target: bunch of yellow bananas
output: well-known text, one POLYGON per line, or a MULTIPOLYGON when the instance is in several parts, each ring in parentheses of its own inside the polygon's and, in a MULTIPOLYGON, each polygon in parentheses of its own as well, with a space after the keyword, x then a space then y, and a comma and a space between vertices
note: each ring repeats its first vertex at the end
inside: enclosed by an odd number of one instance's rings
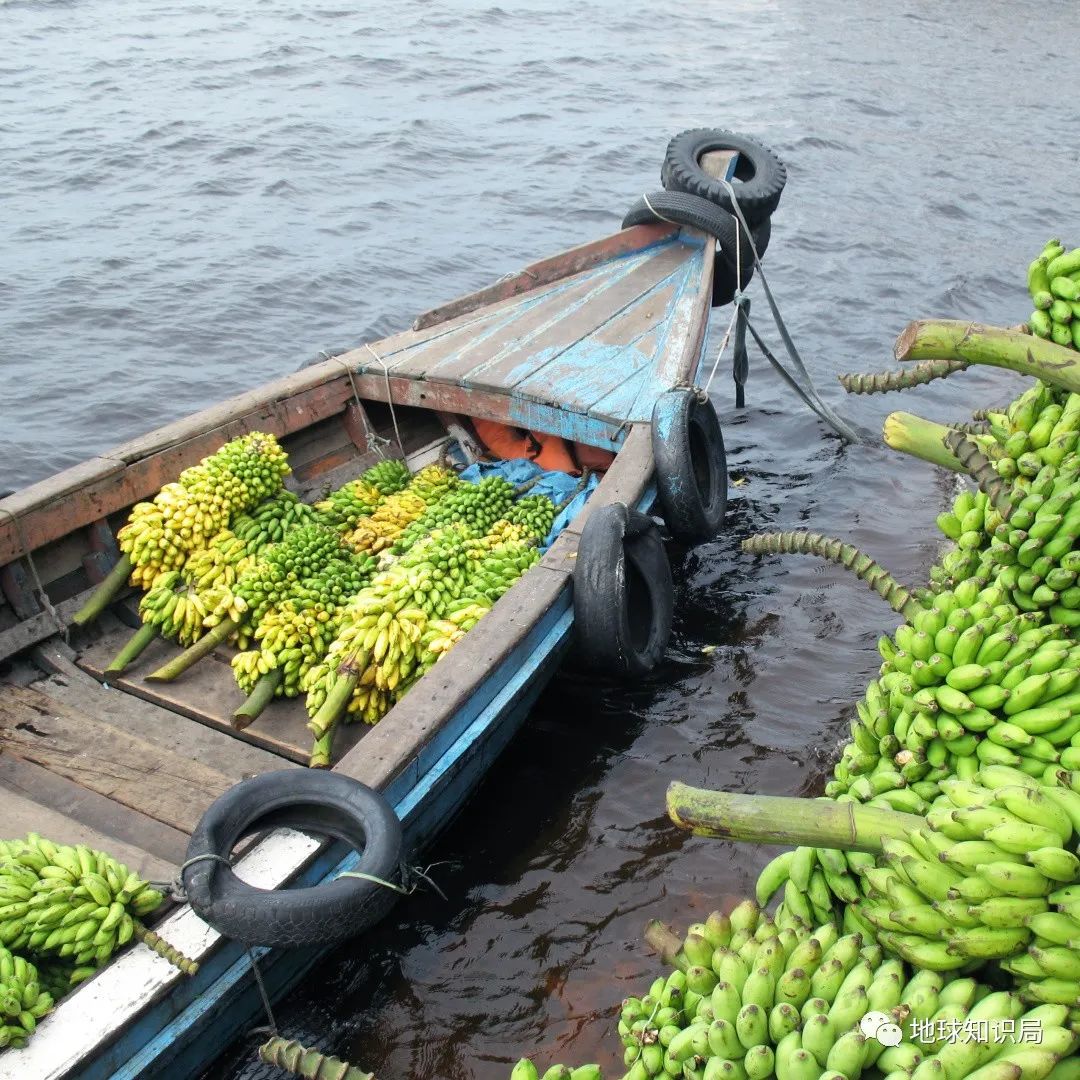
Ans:
POLYGON ((461 485, 459 479, 452 471, 441 466, 431 465, 421 470, 404 489, 386 498, 369 517, 361 520, 358 526, 349 536, 348 541, 357 550, 377 554, 392 545, 399 535, 431 506, 461 485))

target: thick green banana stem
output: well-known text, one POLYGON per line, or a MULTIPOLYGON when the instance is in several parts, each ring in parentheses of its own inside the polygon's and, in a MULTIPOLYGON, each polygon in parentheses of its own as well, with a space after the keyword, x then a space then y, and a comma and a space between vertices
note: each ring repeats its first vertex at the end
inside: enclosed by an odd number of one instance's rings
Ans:
POLYGON ((922 609, 922 604, 878 563, 852 545, 813 532, 794 531, 790 532, 758 534, 742 541, 742 551, 753 554, 803 554, 814 555, 839 564, 850 570, 872 590, 888 602, 896 612, 908 616, 922 609))
POLYGON ((137 921, 134 922, 134 937, 160 956, 167 960, 181 971, 190 976, 195 975, 199 969, 199 964, 181 953, 158 935, 137 921))
POLYGON ((73 623, 80 626, 87 625, 95 620, 124 587, 133 569, 133 565, 129 556, 123 555, 87 601, 72 618, 73 623))
POLYGON ((982 364, 1006 368, 1020 374, 1034 377, 1070 391, 1080 392, 1080 355, 1074 350, 1016 329, 1008 329, 955 320, 919 320, 909 324, 898 338, 895 347, 896 359, 902 361, 936 359, 962 360, 972 364, 982 364))
POLYGON ((948 433, 943 440, 946 447, 964 466, 981 491, 986 494, 994 508, 1007 520, 1012 516, 1013 505, 1009 496, 1009 487, 999 475, 988 457, 982 453, 974 441, 962 432, 954 430, 948 433))
POLYGON ((323 738, 339 720, 359 682, 360 674, 352 663, 347 661, 339 668, 337 680, 331 689, 322 705, 307 724, 308 729, 315 735, 317 740, 323 738))
POLYGON ((251 693, 242 705, 237 708, 233 715, 232 726, 239 730, 245 729, 257 718, 273 698, 278 687, 284 679, 284 670, 277 668, 260 677, 251 693))
POLYGON ((839 381, 847 392, 853 394, 872 394, 903 390, 926 384, 934 380, 943 378, 969 367, 965 361, 934 359, 897 371, 870 373, 848 373, 838 376, 839 381))
POLYGON ((146 681, 159 682, 169 682, 175 680, 197 661, 203 658, 228 639, 233 632, 238 629, 239 623, 227 618, 211 629, 191 647, 146 677, 146 681))
POLYGON ((925 826, 925 820, 917 816, 851 802, 838 803, 831 800, 749 795, 700 789, 675 781, 667 789, 667 808, 669 816, 675 824, 697 835, 769 844, 826 847, 835 849, 881 853, 884 839, 905 840, 910 830, 925 826))
POLYGON ((305 1047, 298 1042, 275 1036, 259 1047, 258 1053, 261 1061, 275 1066, 305 1080, 375 1080, 374 1074, 362 1070, 342 1060, 305 1047))
POLYGON ((122 673, 126 668, 138 658, 141 654, 158 636, 158 627, 150 622, 141 626, 131 637, 104 671, 106 676, 122 673))
POLYGON ((883 441, 891 448, 956 472, 965 472, 964 467, 955 456, 943 445, 950 428, 907 412, 893 412, 884 420, 883 441))

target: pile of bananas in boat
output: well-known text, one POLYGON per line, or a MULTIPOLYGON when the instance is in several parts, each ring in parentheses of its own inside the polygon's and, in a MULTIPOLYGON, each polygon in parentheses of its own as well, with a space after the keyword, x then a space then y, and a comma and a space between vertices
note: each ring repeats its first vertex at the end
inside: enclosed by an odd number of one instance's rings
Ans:
POLYGON ((1032 333, 1051 340, 1062 346, 1080 349, 1080 249, 1065 251, 1059 240, 1054 239, 1048 242, 1040 256, 1030 264, 1028 271, 1028 287, 1034 308, 1028 324, 1032 333))
POLYGON ((254 433, 233 441, 165 487, 153 503, 138 504, 120 536, 133 568, 132 581, 145 587, 139 610, 143 624, 106 669, 110 675, 122 673, 159 636, 176 642, 186 650, 147 676, 154 681, 172 681, 219 644, 231 642, 239 649, 231 662, 238 687, 247 700, 236 711, 237 726, 249 724, 272 698, 306 695, 315 742, 312 765, 329 765, 332 733, 340 720, 378 721, 409 687, 465 635, 539 555, 538 547, 552 527, 557 508, 543 495, 532 495, 497 476, 467 484, 451 469, 431 464, 413 476, 401 461, 383 460, 311 507, 280 487, 289 465, 272 436, 254 433))

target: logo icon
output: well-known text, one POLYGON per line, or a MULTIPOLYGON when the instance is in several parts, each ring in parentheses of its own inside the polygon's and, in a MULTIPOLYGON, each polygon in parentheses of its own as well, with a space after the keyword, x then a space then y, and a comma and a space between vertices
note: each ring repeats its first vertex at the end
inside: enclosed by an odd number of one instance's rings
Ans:
POLYGON ((867 1039, 873 1038, 886 1047, 898 1046, 904 1037, 901 1028, 891 1020, 886 1013, 879 1011, 871 1011, 864 1015, 860 1022, 860 1030, 867 1039))

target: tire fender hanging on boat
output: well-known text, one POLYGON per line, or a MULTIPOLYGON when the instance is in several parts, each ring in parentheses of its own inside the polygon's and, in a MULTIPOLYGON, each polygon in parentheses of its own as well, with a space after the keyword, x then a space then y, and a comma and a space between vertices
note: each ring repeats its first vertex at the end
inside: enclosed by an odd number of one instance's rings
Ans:
POLYGON ((196 914, 221 934, 247 945, 289 948, 333 944, 358 934, 383 919, 399 893, 374 879, 392 883, 399 873, 402 844, 402 827, 390 804, 378 792, 342 774, 296 769, 266 773, 234 785, 210 805, 191 836, 182 878, 188 901, 196 914), (368 877, 343 876, 308 888, 264 890, 243 882, 228 864, 235 845, 250 834, 283 827, 340 840, 362 853, 354 872, 368 877))
POLYGON ((694 543, 714 538, 722 530, 727 500, 727 476, 726 455, 721 427, 713 405, 707 396, 690 389, 674 389, 659 396, 654 405, 652 417, 652 443, 658 497, 666 525, 673 536, 682 541, 694 543))
POLYGON ((596 508, 589 516, 581 534, 573 576, 573 599, 576 635, 581 660, 588 669, 616 678, 637 678, 648 674, 661 661, 670 636, 673 610, 673 585, 670 567, 657 524, 651 518, 619 502, 596 508))
MULTIPOLYGON (((717 251, 714 261, 713 306, 724 306, 735 297, 737 279, 741 288, 745 288, 751 280, 754 272, 753 256, 744 231, 733 215, 700 196, 682 192, 660 191, 639 198, 624 216, 622 227, 666 221, 703 231, 717 240, 717 251), (741 253, 737 253, 737 245, 742 242, 741 253), (742 269, 737 278, 736 267, 742 269)), ((762 222, 751 226, 751 235, 759 256, 763 256, 771 236, 771 219, 765 218, 762 222)))

